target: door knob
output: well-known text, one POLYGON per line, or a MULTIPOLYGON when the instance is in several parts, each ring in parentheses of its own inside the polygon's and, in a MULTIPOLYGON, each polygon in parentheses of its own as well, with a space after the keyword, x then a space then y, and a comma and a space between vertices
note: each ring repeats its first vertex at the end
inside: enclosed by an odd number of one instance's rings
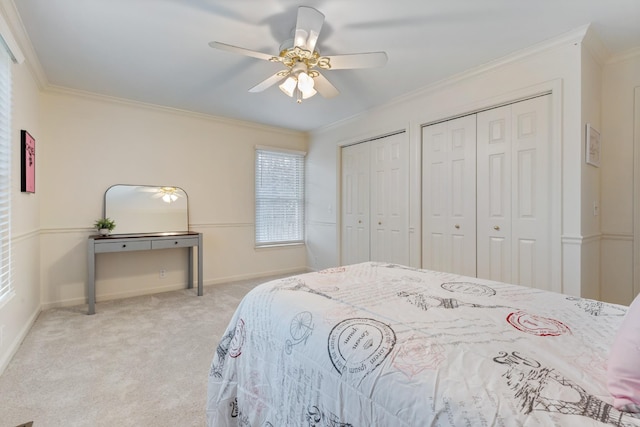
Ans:
POLYGON ((497 226, 492 227, 495 229, 493 230, 499 231, 500 229, 500 227, 496 225, 497 226))

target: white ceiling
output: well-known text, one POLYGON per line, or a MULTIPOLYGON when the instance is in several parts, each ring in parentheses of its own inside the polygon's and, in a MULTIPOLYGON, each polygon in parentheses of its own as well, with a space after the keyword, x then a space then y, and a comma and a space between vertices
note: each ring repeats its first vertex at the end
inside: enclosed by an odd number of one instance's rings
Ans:
POLYGON ((208 114, 299 130, 311 130, 351 116, 453 75, 591 23, 593 28, 611 55, 622 54, 640 46, 640 0, 265 0, 13 0, 47 79, 46 84, 208 114), (324 55, 386 51, 390 60, 384 68, 328 71, 322 73, 341 91, 337 98, 325 99, 318 95, 299 104, 286 96, 275 85, 262 93, 247 93, 249 89, 284 66, 211 48, 207 44, 213 40, 276 55, 281 42, 290 37, 299 5, 315 7, 327 16, 316 48, 324 55))

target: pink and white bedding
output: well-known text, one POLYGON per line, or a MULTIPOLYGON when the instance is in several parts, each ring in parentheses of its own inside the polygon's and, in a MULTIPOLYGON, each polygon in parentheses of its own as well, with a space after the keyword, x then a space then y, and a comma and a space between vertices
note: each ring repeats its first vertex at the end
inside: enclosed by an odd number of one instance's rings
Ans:
POLYGON ((614 409, 606 384, 608 350, 628 308, 515 285, 382 263, 365 263, 277 280, 258 286, 243 299, 215 353, 209 374, 207 412, 208 426, 334 426, 640 426, 640 419, 614 409))

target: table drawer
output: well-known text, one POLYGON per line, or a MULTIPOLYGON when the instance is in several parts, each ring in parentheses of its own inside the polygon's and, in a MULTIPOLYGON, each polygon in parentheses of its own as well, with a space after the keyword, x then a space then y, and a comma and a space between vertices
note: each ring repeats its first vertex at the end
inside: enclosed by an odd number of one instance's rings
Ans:
POLYGON ((197 246, 198 244, 198 237, 189 237, 187 238, 177 238, 171 239, 153 240, 151 243, 151 249, 160 249, 177 248, 197 246))
POLYGON ((95 253, 112 252, 132 251, 143 250, 151 250, 151 241, 147 240, 141 240, 139 241, 133 240, 129 241, 107 242, 95 242, 95 253))

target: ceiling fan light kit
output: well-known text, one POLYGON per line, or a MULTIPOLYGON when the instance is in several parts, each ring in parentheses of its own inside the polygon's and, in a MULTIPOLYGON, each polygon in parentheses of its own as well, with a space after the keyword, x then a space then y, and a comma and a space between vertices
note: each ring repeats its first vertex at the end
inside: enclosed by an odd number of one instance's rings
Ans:
POLYGON ((387 56, 385 52, 375 52, 345 55, 321 56, 315 48, 324 20, 324 15, 314 8, 302 6, 298 8, 297 21, 292 40, 288 40, 281 44, 279 56, 272 56, 267 54, 214 41, 209 43, 210 47, 261 59, 281 63, 287 68, 274 74, 249 90, 251 92, 261 92, 278 83, 282 82, 278 87, 289 97, 295 97, 298 104, 319 92, 324 98, 330 98, 335 96, 340 92, 319 71, 312 69, 316 67, 326 70, 381 67, 387 63, 387 56))

